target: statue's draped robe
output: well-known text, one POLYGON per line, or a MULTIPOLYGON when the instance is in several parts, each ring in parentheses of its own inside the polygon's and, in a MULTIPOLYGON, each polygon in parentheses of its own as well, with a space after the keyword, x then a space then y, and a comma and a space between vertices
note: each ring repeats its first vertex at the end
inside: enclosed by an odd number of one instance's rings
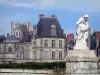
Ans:
POLYGON ((75 49, 88 49, 87 45, 87 41, 86 41, 88 38, 88 27, 89 29, 88 25, 89 27, 88 22, 85 22, 83 18, 80 18, 78 22, 75 24, 77 24, 76 37, 76 44, 74 48, 75 49))

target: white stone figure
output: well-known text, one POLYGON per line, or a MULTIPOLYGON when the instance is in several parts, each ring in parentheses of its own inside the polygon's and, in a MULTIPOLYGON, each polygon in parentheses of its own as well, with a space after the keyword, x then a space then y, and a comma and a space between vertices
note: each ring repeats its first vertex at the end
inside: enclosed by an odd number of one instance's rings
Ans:
POLYGON ((88 17, 90 17, 86 14, 85 16, 80 18, 78 22, 77 23, 76 22, 77 26, 76 30, 77 28, 76 33, 76 44, 74 48, 75 49, 88 49, 87 45, 87 41, 86 41, 88 38, 88 27, 89 29, 88 21, 88 17))

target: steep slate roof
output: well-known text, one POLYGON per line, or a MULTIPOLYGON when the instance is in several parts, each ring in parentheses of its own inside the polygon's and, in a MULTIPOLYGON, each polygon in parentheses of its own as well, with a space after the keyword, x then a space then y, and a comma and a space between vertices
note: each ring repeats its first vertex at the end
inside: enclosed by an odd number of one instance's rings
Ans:
POLYGON ((40 19, 37 25, 37 37, 41 37, 52 38, 52 37, 59 38, 64 38, 63 32, 62 28, 61 28, 59 23, 57 19, 55 18, 49 17, 45 17, 41 19, 40 19), (51 32, 51 25, 55 25, 56 27, 56 36, 52 36, 50 32, 51 32))
POLYGON ((5 40, 19 40, 21 39, 17 37, 10 35, 12 36, 7 36, 5 40))
POLYGON ((2 39, 6 37, 4 35, 0 35, 0 39, 2 39))
POLYGON ((0 35, 0 43, 4 41, 2 40, 5 40, 6 37, 4 35, 0 35))

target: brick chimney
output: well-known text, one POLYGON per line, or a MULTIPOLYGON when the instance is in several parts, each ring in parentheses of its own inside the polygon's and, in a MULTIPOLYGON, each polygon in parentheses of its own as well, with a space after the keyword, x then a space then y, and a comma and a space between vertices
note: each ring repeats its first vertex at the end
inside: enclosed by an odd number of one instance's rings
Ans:
POLYGON ((28 30, 29 32, 32 31, 32 27, 30 22, 28 22, 28 30))
POLYGON ((14 28, 14 22, 11 22, 11 34, 13 34, 14 28))
POLYGON ((43 19, 45 15, 44 14, 40 14, 39 17, 39 21, 42 17, 43 19))

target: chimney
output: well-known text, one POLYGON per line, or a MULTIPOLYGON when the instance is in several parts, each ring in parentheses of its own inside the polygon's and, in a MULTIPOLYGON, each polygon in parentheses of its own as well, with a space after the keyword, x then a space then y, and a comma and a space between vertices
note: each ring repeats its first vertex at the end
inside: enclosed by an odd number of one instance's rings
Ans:
POLYGON ((44 14, 40 14, 39 17, 39 21, 42 17, 43 19, 45 15, 44 14))
POLYGON ((11 22, 11 34, 13 34, 14 28, 14 22, 11 22))
POLYGON ((52 18, 56 18, 56 17, 53 13, 51 16, 52 18))
POLYGON ((28 22, 28 31, 30 32, 32 28, 31 24, 32 23, 28 22))

